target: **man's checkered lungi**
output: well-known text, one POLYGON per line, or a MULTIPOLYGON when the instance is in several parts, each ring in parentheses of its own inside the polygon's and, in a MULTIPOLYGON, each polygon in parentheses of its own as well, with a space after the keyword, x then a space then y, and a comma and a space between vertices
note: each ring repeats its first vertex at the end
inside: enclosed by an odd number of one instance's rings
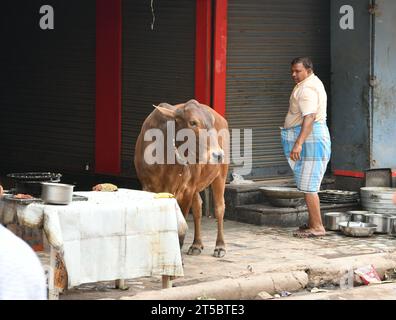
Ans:
POLYGON ((290 153, 301 131, 301 126, 291 127, 293 128, 281 128, 281 136, 284 153, 294 174, 294 176, 298 189, 304 192, 318 192, 330 158, 331 152, 331 143, 329 131, 327 125, 323 123, 314 122, 312 133, 307 138, 302 146, 302 150, 299 161, 294 161, 290 159, 290 153))

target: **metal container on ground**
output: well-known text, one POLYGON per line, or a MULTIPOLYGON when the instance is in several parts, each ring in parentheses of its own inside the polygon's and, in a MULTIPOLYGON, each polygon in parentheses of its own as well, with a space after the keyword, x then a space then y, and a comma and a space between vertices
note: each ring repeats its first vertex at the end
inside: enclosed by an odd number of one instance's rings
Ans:
POLYGON ((388 233, 391 237, 392 236, 396 237, 396 216, 393 216, 389 218, 389 228, 388 233))
POLYGON ((339 223, 345 221, 349 221, 350 217, 350 215, 345 212, 328 212, 324 214, 324 225, 326 230, 336 231, 340 230, 339 227, 339 223))
POLYGON ((394 204, 392 199, 393 195, 396 191, 396 188, 376 187, 363 187, 360 189, 361 195, 361 204, 363 209, 367 210, 372 211, 379 214, 389 214, 396 215, 396 204, 394 204))
POLYGON ((371 211, 359 210, 354 210, 352 211, 347 211, 347 213, 351 215, 351 217, 350 221, 357 222, 366 222, 366 215, 372 214, 375 213, 371 211))
POLYGON ((351 222, 343 221, 345 222, 340 222, 339 226, 342 233, 348 236, 357 237, 367 237, 372 236, 375 231, 377 227, 377 225, 368 223, 358 222, 351 222))
POLYGON ((388 233, 390 228, 390 221, 391 215, 382 214, 378 214, 372 213, 374 214, 367 214, 366 217, 366 223, 371 223, 377 225, 377 229, 376 229, 375 233, 388 233))

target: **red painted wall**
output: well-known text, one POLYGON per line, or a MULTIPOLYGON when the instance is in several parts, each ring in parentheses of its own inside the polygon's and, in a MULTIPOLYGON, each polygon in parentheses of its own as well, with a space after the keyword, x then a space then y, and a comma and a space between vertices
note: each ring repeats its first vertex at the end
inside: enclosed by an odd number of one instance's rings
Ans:
POLYGON ((96 3, 96 131, 95 154, 95 172, 107 174, 120 174, 121 143, 121 57, 122 53, 121 42, 122 25, 121 22, 121 0, 97 0, 96 3))
POLYGON ((214 19, 214 53, 213 88, 212 105, 217 112, 224 116, 226 109, 226 68, 227 46, 227 14, 228 0, 215 0, 214 19))
POLYGON ((196 0, 196 38, 195 61, 195 99, 201 103, 209 105, 211 104, 211 78, 212 40, 212 0, 196 0))

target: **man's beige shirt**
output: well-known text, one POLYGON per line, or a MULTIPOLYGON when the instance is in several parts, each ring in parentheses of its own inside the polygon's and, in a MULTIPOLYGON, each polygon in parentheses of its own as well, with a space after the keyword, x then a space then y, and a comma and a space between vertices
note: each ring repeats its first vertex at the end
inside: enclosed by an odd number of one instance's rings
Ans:
POLYGON ((327 114, 326 107, 327 109, 327 95, 323 84, 319 78, 314 74, 312 74, 295 86, 290 97, 289 104, 289 110, 285 118, 284 128, 291 128, 302 124, 304 116, 309 114, 316 113, 315 122, 326 122, 327 114))

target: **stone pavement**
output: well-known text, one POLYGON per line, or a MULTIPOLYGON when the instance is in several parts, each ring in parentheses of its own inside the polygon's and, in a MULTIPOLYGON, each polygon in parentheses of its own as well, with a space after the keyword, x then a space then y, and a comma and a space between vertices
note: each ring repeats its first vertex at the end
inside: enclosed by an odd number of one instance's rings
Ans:
MULTIPOLYGON (((350 238, 336 232, 329 231, 327 235, 321 238, 300 239, 292 237, 293 228, 275 228, 246 224, 234 221, 226 220, 224 224, 227 253, 225 257, 220 259, 212 257, 215 244, 217 226, 215 218, 202 217, 202 232, 203 242, 205 247, 200 256, 191 256, 185 255, 193 238, 193 223, 191 214, 188 219, 189 228, 183 249, 184 269, 185 276, 174 280, 174 287, 181 287, 199 283, 223 279, 254 276, 274 272, 285 272, 310 269, 315 264, 325 268, 329 265, 346 261, 360 261, 356 258, 364 258, 365 264, 370 263, 376 264, 381 259, 390 259, 396 268, 396 237, 391 237, 387 235, 376 235, 370 238, 350 238)), ((161 280, 159 276, 126 280, 129 290, 123 291, 114 288, 114 282, 107 282, 87 284, 68 290, 59 299, 104 299, 109 298, 116 299, 126 296, 131 296, 145 291, 161 289, 161 280)), ((326 277, 321 273, 316 279, 312 273, 311 277, 321 285, 326 285, 326 277)), ((334 280, 336 285, 338 280, 334 280)))
POLYGON ((386 283, 382 284, 356 287, 348 289, 342 290, 329 290, 329 292, 317 293, 300 293, 296 295, 292 295, 284 298, 280 298, 279 300, 396 300, 396 283, 386 283))

